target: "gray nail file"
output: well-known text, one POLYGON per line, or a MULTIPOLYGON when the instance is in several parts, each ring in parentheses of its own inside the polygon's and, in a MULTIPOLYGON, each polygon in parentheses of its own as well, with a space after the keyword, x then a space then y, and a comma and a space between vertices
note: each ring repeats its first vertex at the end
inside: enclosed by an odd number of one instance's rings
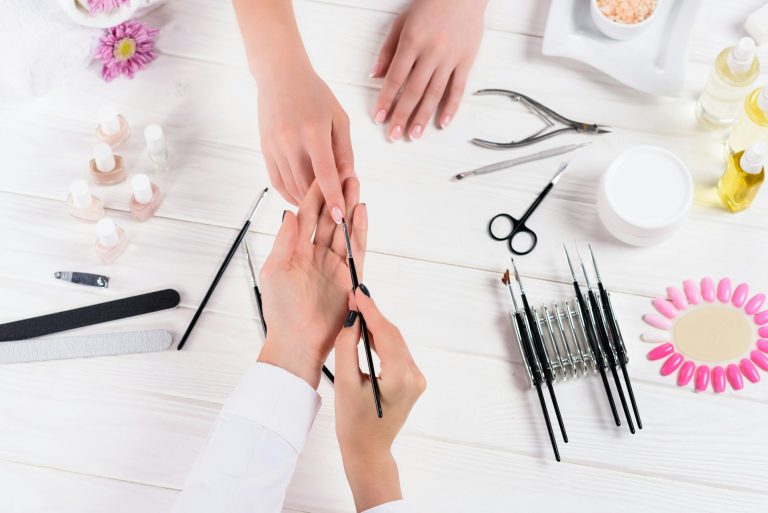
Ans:
POLYGON ((0 346, 0 363, 16 363, 100 356, 116 355, 162 351, 167 350, 172 344, 172 334, 165 330, 144 330, 138 331, 76 336, 36 338, 18 341, 3 342, 0 346))

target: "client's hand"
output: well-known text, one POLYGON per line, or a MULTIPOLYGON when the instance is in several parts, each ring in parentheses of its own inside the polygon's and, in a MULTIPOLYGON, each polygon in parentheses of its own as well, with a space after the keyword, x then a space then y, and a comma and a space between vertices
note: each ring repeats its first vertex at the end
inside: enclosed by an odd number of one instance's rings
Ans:
POLYGON ((381 361, 381 372, 378 378, 382 403, 383 416, 380 420, 376 414, 369 375, 361 372, 358 356, 358 343, 361 337, 359 320, 351 311, 335 343, 336 374, 335 387, 336 431, 340 446, 345 470, 355 500, 357 511, 362 511, 378 505, 400 499, 401 495, 397 466, 391 454, 391 446, 417 400, 426 388, 426 381, 415 363, 399 330, 382 315, 373 301, 364 294, 362 285, 350 299, 350 304, 356 303, 367 324, 371 343, 381 361))
MULTIPOLYGON (((326 210, 318 184, 314 182, 310 188, 296 215, 286 211, 271 253, 264 264, 260 274, 265 320, 269 331, 258 361, 278 366, 300 377, 316 388, 319 384, 321 369, 346 318, 348 297, 352 284, 346 257, 346 250, 342 227, 335 224, 326 210)), ((367 234, 367 214, 365 205, 357 204, 359 197, 359 183, 356 178, 349 178, 344 185, 344 196, 347 202, 346 213, 358 273, 362 275, 367 234)))

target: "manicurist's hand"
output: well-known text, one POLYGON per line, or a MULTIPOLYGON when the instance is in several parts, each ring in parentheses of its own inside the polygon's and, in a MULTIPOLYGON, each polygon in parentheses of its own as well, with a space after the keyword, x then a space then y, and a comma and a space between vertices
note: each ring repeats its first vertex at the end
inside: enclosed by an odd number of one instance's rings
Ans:
POLYGON ((391 452, 392 445, 415 403, 426 387, 426 381, 416 365, 399 330, 385 318, 371 299, 358 289, 350 300, 350 307, 359 309, 365 319, 373 347, 381 360, 381 371, 378 378, 382 402, 383 417, 379 419, 376 413, 369 374, 361 373, 357 347, 361 336, 359 318, 350 313, 335 343, 336 374, 335 385, 336 431, 342 454, 345 472, 353 494, 358 512, 402 498, 397 467, 391 452))
MULTIPOLYGON (((272 250, 260 272, 261 288, 267 335, 259 360, 282 368, 300 377, 316 388, 319 384, 321 369, 347 316, 349 292, 352 286, 342 228, 331 220, 318 185, 314 183, 309 189, 296 215, 286 211, 272 250)), ((367 213, 365 205, 358 204, 359 184, 356 178, 349 178, 344 185, 344 194, 347 199, 345 215, 350 231, 353 252, 360 280, 363 270, 367 233, 367 213)))
POLYGON ((413 0, 410 6, 395 21, 382 47, 371 73, 371 77, 384 77, 384 82, 373 112, 375 122, 382 123, 389 119, 388 135, 391 140, 399 140, 406 132, 411 140, 419 139, 433 114, 437 111, 436 123, 441 128, 447 127, 455 115, 462 97, 470 70, 482 39, 484 16, 487 0, 413 0))
POLYGON ((348 117, 327 85, 317 75, 312 67, 301 40, 290 0, 233 0, 251 71, 258 84, 258 115, 261 147, 271 183, 286 200, 297 206, 303 199, 315 179, 328 205, 328 212, 339 224, 345 208, 342 185, 345 179, 354 175, 354 161, 351 143, 348 117))

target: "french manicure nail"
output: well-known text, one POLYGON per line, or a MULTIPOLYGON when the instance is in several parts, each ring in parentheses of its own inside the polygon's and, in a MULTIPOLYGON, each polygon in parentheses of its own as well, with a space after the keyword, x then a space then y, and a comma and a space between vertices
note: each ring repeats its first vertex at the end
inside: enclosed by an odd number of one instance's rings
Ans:
POLYGON ((363 284, 361 283, 359 286, 360 289, 363 294, 370 298, 371 296, 369 289, 363 284))
POLYGON ((410 139, 415 140, 419 140, 423 132, 423 128, 422 126, 417 124, 417 125, 413 126, 409 133, 409 135, 410 139))
POLYGON ((403 130, 402 126, 398 125, 394 125, 391 130, 390 135, 390 139, 391 141, 395 141, 399 140, 402 136, 403 130))
POLYGON ((383 123, 385 120, 387 115, 386 110, 382 109, 378 111, 377 111, 374 118, 374 122, 379 125, 383 123))
POLYGON ((341 210, 337 207, 333 207, 331 213, 332 218, 337 225, 342 223, 343 219, 343 216, 341 210))
POLYGON ((443 129, 447 127, 450 123, 452 121, 452 117, 449 115, 444 115, 441 120, 440 123, 440 128, 443 129))
POLYGON ((350 310, 346 319, 344 323, 344 327, 347 328, 353 326, 356 320, 358 315, 357 311, 351 310, 350 310))

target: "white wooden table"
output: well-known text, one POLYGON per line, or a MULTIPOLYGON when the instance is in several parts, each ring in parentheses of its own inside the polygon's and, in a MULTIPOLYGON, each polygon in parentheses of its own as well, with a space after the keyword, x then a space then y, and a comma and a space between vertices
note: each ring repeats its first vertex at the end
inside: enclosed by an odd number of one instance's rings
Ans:
MULTIPOLYGON (((544 58, 540 52, 548 2, 495 0, 489 9, 487 29, 469 87, 507 87, 534 93, 536 98, 576 119, 606 123, 617 129, 571 157, 571 169, 530 222, 541 238, 536 252, 519 260, 530 297, 541 302, 570 293, 560 244, 576 239, 594 242, 627 339, 631 374, 646 428, 635 436, 613 426, 598 377, 556 387, 572 442, 561 446, 563 463, 553 462, 535 396, 527 387, 507 315, 507 298, 499 280, 509 255, 504 245, 489 240, 484 227, 494 213, 522 211, 558 165, 552 160, 460 183, 448 181, 453 173, 512 156, 467 144, 472 136, 504 137, 522 129, 522 116, 501 99, 467 97, 449 131, 428 130, 421 142, 390 144, 369 118, 379 83, 365 78, 380 43, 404 0, 296 0, 296 10, 311 59, 351 116, 357 167, 370 213, 369 255, 365 281, 385 311, 401 328, 430 384, 395 446, 405 492, 421 511, 462 512, 553 511, 761 511, 768 498, 768 378, 739 392, 696 394, 659 375, 659 363, 646 361, 640 316, 650 310, 650 298, 686 278, 730 276, 767 291, 768 191, 745 214, 729 215, 713 201, 711 188, 721 171, 718 136, 697 129, 692 108, 717 52, 741 36, 744 17, 762 1, 705 2, 691 43, 685 92, 678 98, 651 97, 631 90, 586 66, 563 59, 544 58), (683 230, 670 241, 648 249, 632 249, 613 240, 599 225, 594 204, 598 177, 619 150, 642 143, 666 146, 686 161, 698 184, 697 201, 683 230)), ((182 292, 182 306, 175 310, 115 324, 135 328, 169 328, 178 340, 257 193, 268 181, 258 146, 255 87, 247 71, 230 1, 172 1, 148 18, 161 29, 159 59, 133 79, 102 83, 95 65, 62 88, 37 101, 0 96, 0 320, 7 321, 170 286, 182 292), (132 172, 147 170, 140 130, 151 121, 167 127, 175 169, 161 183, 166 196, 156 218, 140 225, 127 216, 128 184, 94 188, 132 239, 128 251, 112 266, 98 266, 90 252, 95 228, 69 218, 64 203, 69 182, 86 176, 97 108, 113 102, 135 128, 124 153, 132 172), (52 272, 65 269, 103 272, 113 277, 110 290, 92 290, 53 281, 52 272)), ((222 403, 256 355, 262 341, 243 254, 237 254, 184 351, 0 366, 0 512, 168 512, 222 403)), ((324 401, 285 502, 288 511, 337 512, 353 510, 333 430, 333 389, 324 381, 319 389, 324 401)), ((258 265, 270 250, 285 202, 271 194, 250 232, 258 265)), ((586 136, 567 136, 548 146, 584 140, 586 136)))

